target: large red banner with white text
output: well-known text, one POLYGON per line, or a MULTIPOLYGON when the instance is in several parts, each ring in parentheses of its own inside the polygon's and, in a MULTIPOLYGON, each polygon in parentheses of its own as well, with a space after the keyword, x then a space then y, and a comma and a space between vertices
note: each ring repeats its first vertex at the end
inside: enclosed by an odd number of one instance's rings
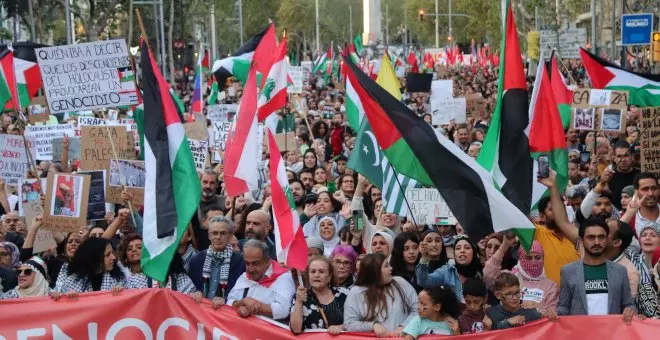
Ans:
MULTIPOLYGON (((5 300, 0 301, 0 340, 28 339, 32 340, 51 339, 63 340, 68 339, 132 339, 189 339, 196 340, 299 339, 330 340, 362 339, 374 336, 372 334, 346 333, 336 336, 325 333, 306 333, 295 337, 289 330, 260 319, 252 317, 245 319, 239 317, 231 307, 225 306, 213 311, 207 301, 197 305, 190 297, 163 289, 147 289, 143 290, 125 291, 114 297, 108 292, 83 294, 75 301, 65 297, 56 302, 46 298, 36 298, 5 300)), ((578 316, 574 317, 561 317, 557 322, 539 321, 514 329, 461 336, 457 339, 498 340, 524 339, 528 340, 581 339, 656 339, 660 333, 660 320, 634 320, 631 325, 624 325, 621 316, 605 316, 599 317, 578 316)), ((441 338, 441 336, 425 336, 421 339, 441 338)))

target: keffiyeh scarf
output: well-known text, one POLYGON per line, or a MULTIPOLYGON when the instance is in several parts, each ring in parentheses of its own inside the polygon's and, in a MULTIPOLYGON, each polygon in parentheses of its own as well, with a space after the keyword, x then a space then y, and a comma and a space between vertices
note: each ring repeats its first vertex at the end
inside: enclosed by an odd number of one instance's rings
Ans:
POLYGON ((207 252, 203 266, 202 275, 207 284, 210 280, 212 268, 213 261, 220 263, 220 278, 219 283, 223 290, 227 287, 231 258, 233 253, 233 249, 229 243, 224 250, 217 252, 212 250, 211 248, 207 249, 207 252))

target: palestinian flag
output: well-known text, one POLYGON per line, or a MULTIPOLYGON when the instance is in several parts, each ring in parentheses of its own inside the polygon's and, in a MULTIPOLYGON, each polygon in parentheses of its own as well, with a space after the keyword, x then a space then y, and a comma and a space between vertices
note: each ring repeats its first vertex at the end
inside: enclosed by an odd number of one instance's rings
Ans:
POLYGON ((326 63, 327 60, 331 60, 332 58, 332 44, 328 48, 327 52, 320 56, 315 63, 314 66, 312 73, 317 74, 321 70, 323 66, 327 66, 326 63))
POLYGON ((503 37, 501 45, 502 56, 499 68, 497 104, 484 142, 477 160, 489 172, 504 195, 511 202, 525 215, 529 213, 532 190, 532 182, 536 179, 532 177, 533 160, 530 156, 529 143, 525 130, 529 124, 528 109, 528 96, 526 80, 521 57, 517 32, 510 0, 502 0, 503 16, 503 37))
POLYGON ((16 82, 20 107, 25 108, 30 104, 31 99, 37 95, 40 88, 42 88, 42 80, 38 64, 30 61, 18 58, 14 56, 14 63, 16 82))
POLYGON ((174 102, 177 114, 182 118, 184 113, 185 113, 185 106, 183 102, 178 95, 174 89, 170 88, 169 87, 169 92, 172 100, 174 102))
MULTIPOLYGON (((345 83, 346 95, 345 103, 346 113, 346 118, 349 125, 355 132, 360 130, 361 123, 365 114, 363 106, 357 93, 354 88, 352 81, 350 77, 346 77, 345 83)), ((345 72, 348 73, 348 65, 345 61, 344 64, 345 72)))
POLYGON ((143 98, 145 110, 144 120, 146 177, 144 193, 143 245, 141 263, 144 274, 160 282, 166 281, 170 263, 189 222, 197 210, 201 196, 201 188, 195 165, 183 127, 169 92, 170 87, 162 75, 146 43, 142 41, 141 52, 141 65, 143 80, 143 98))
POLYGON ((14 109, 19 110, 18 104, 15 100, 16 96, 16 87, 13 62, 13 52, 10 50, 5 50, 0 56, 0 104, 7 110, 12 110, 14 109))
POLYGON ((217 82, 213 82, 213 84, 211 86, 211 91, 207 99, 207 104, 210 105, 214 105, 218 103, 218 100, 219 90, 217 82))
POLYGON ((259 75, 267 75, 276 45, 275 27, 272 23, 269 26, 254 36, 229 57, 214 62, 212 70, 220 89, 224 89, 227 79, 233 76, 243 84, 247 81, 248 72, 253 58, 260 61, 256 69, 259 75))
MULTIPOLYGON (((540 155, 548 155, 550 167, 557 173, 556 178, 558 189, 563 193, 568 183, 568 157, 566 140, 562 120, 555 97, 556 93, 551 83, 545 62, 539 62, 529 110, 530 123, 528 129, 529 146, 532 157, 537 160, 540 155)), ((535 209, 540 198, 549 194, 546 186, 535 181, 533 187, 531 205, 532 209, 535 209)), ((534 168, 531 175, 535 178, 538 171, 538 164, 534 162, 534 168)), ((539 60, 543 60, 543 50, 539 60)))
POLYGON ((362 34, 357 33, 359 34, 354 38, 353 43, 355 48, 355 52, 356 52, 358 56, 362 55, 364 50, 364 46, 362 40, 362 34))
POLYGON ((299 270, 305 270, 307 264, 308 254, 308 249, 299 216, 296 210, 295 202, 289 184, 285 168, 286 166, 282 158, 272 131, 268 130, 270 163, 270 177, 272 200, 273 219, 277 261, 284 264, 290 268, 295 268, 299 270))
POLYGON ((550 81, 555 100, 558 106, 563 128, 565 130, 569 128, 571 119, 571 106, 573 98, 573 91, 569 89, 566 85, 565 79, 559 69, 557 56, 553 50, 553 52, 550 61, 550 81))
POLYGON ((625 91, 629 91, 628 100, 628 104, 640 107, 656 107, 660 106, 660 75, 644 74, 634 72, 626 70, 604 59, 598 57, 585 49, 580 49, 581 58, 588 75, 593 88, 625 91))
POLYGON ((347 64, 347 76, 364 108, 365 116, 371 126, 375 138, 389 161, 396 171, 429 186, 437 188, 454 215, 472 239, 479 240, 493 232, 515 228, 519 229, 523 244, 530 245, 533 238, 534 226, 525 215, 503 196, 494 185, 490 174, 452 142, 443 136, 435 133, 432 127, 357 68, 346 56, 343 61, 347 64))
POLYGON ((287 53, 287 41, 284 37, 277 48, 276 57, 274 63, 270 70, 263 87, 259 94, 257 109, 258 117, 259 121, 263 121, 272 113, 286 106, 287 100, 287 90, 288 76, 286 55, 287 53))

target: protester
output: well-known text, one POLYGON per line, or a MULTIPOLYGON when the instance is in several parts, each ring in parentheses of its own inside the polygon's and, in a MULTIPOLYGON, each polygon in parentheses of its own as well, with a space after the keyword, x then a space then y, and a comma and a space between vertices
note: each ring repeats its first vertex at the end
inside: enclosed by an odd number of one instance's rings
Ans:
POLYGON ((323 255, 328 256, 332 253, 333 249, 340 243, 340 239, 338 236, 338 232, 337 223, 335 219, 329 216, 325 216, 320 218, 319 223, 319 235, 323 242, 323 255))
POLYGON ((344 313, 344 306, 346 299, 346 292, 332 286, 334 281, 333 276, 333 268, 331 262, 327 258, 320 256, 315 256, 309 260, 306 272, 306 276, 309 282, 309 289, 302 286, 298 287, 295 298, 292 304, 290 318, 290 327, 294 334, 299 334, 307 329, 327 329, 330 334, 338 334, 343 331, 344 313))
POLYGON ((18 247, 14 244, 10 242, 0 242, 0 266, 9 269, 17 269, 20 265, 20 255, 18 247))
POLYGON ((416 234, 409 232, 403 232, 394 239, 392 253, 390 259, 390 265, 392 268, 392 275, 401 277, 405 279, 414 287, 416 291, 421 292, 421 287, 417 283, 416 274, 415 270, 419 261, 419 240, 416 234))
POLYGON ((468 278, 463 286, 463 293, 465 304, 465 309, 458 319, 461 334, 474 334, 483 332, 492 328, 492 321, 485 314, 488 291, 483 281, 476 278, 468 278))
MULTIPOLYGON (((525 323, 537 320, 542 317, 541 313, 535 308, 523 308, 519 301, 521 295, 519 279, 511 273, 505 272, 501 272, 497 277, 494 284, 495 294, 498 299, 501 303, 488 309, 487 314, 492 323, 492 330, 512 328, 510 327, 523 326, 525 323)), ((556 319, 555 311, 550 310, 549 319, 556 319)))
POLYGON ((245 238, 241 240, 241 245, 244 245, 247 240, 254 239, 264 242, 268 245, 269 257, 274 260, 276 259, 275 246, 273 242, 268 236, 272 227, 269 214, 261 210, 255 210, 247 214, 246 221, 245 238))
POLYGON ((419 293, 417 307, 418 316, 416 316, 407 324, 403 331, 405 340, 414 339, 420 336, 428 334, 441 335, 460 335, 460 329, 456 319, 459 317, 459 304, 454 293, 449 288, 441 287, 435 287, 433 288, 426 288, 419 293))
POLYGON ((179 255, 175 254, 168 269, 167 277, 165 282, 160 282, 156 281, 142 273, 132 274, 128 279, 126 286, 126 288, 131 289, 158 288, 165 288, 185 294, 191 295, 197 302, 200 302, 202 298, 202 292, 198 291, 185 270, 183 266, 183 261, 179 255))
POLYGON ((344 312, 344 327, 346 331, 359 332, 373 332, 377 337, 392 336, 400 336, 405 325, 416 315, 417 305, 417 299, 415 290, 405 279, 394 276, 385 255, 378 253, 374 253, 365 256, 361 262, 355 286, 350 291, 346 300, 344 312))
POLYGON ((47 270, 45 262, 40 257, 33 257, 20 266, 16 271, 18 275, 18 286, 4 293, 0 298, 5 299, 35 297, 48 296, 50 292, 49 282, 47 270))
POLYGON ((348 291, 354 284, 354 274, 356 270, 356 263, 358 255, 355 251, 353 247, 345 245, 338 245, 333 250, 329 258, 332 262, 333 270, 333 285, 336 287, 340 287, 348 291))

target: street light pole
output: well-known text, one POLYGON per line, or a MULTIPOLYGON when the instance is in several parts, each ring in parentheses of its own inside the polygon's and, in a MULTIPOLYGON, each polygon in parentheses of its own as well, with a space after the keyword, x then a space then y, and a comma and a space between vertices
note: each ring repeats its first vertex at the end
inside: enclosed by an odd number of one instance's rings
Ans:
POLYGON ((211 20, 210 24, 211 34, 211 52, 210 54, 211 58, 210 62, 213 63, 216 59, 217 42, 216 29, 215 5, 215 1, 212 1, 211 4, 210 14, 211 20))
POLYGON ((238 15, 239 25, 240 45, 242 46, 244 42, 243 39, 243 24, 242 5, 242 0, 238 0, 238 15))
POLYGON ((165 38, 164 27, 164 17, 163 4, 163 0, 160 0, 159 4, 160 14, 160 26, 161 48, 161 66, 163 77, 166 79, 168 79, 167 73, 166 60, 165 38))
POLYGON ((72 44, 72 25, 71 21, 70 0, 66 0, 64 1, 65 7, 65 20, 66 32, 67 44, 72 44))
POLYGON ((352 23, 353 25, 352 16, 352 5, 349 5, 349 38, 352 39, 353 39, 353 32, 352 23))
POLYGON ((315 17, 316 23, 315 21, 316 35, 316 44, 317 54, 320 54, 320 38, 319 19, 319 7, 318 0, 315 0, 315 17))
POLYGON ((389 4, 386 4, 386 13, 385 26, 386 36, 385 43, 386 41, 386 46, 389 46, 389 4))
POLYGON ((439 48, 439 21, 437 13, 439 13, 438 10, 438 0, 435 0, 435 14, 436 12, 435 19, 435 42, 436 48, 439 48))
POLYGON ((454 40, 454 39, 452 31, 452 0, 448 0, 448 14, 449 14, 448 18, 448 22, 449 36, 451 39, 449 42, 451 47, 454 40))

